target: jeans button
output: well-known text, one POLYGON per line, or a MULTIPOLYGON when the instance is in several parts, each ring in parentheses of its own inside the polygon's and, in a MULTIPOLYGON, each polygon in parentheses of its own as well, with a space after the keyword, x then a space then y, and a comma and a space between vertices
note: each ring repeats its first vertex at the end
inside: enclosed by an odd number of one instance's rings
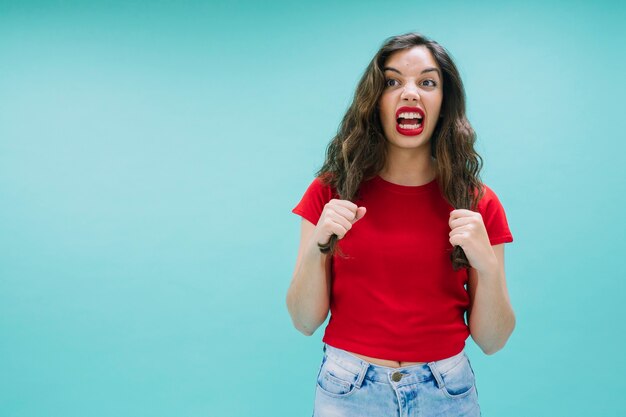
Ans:
POLYGON ((402 378, 403 377, 402 373, 398 372, 394 372, 391 377, 394 382, 399 382, 402 378))

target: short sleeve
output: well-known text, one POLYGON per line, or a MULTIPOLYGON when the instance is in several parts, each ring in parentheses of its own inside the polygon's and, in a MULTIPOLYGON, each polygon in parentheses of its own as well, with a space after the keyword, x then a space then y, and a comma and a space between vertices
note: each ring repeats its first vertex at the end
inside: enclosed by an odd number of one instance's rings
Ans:
POLYGON ((292 210, 292 212, 301 216, 309 221, 314 225, 316 225, 326 204, 333 198, 333 193, 331 187, 322 183, 322 182, 319 178, 315 178, 309 186, 300 201, 292 210))
POLYGON ((491 245, 494 245, 504 243, 509 243, 513 241, 513 237, 509 227, 504 208, 495 193, 487 186, 483 184, 485 192, 483 198, 479 201, 478 209, 481 214, 491 245))

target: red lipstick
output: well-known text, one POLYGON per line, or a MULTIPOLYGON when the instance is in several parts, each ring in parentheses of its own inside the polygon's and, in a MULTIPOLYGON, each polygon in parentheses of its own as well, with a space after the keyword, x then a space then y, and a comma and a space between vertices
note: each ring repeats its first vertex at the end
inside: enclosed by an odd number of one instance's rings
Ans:
MULTIPOLYGON (((407 136, 415 136, 421 134, 424 128, 425 120, 425 116, 424 112, 421 108, 417 107, 412 107, 404 106, 399 108, 396 112, 396 130, 401 134, 407 136), (401 113, 417 113, 421 118, 421 122, 419 125, 416 123, 408 123, 404 124, 405 127, 400 127, 400 123, 397 123, 401 113), (409 128, 406 128, 408 124, 409 128)), ((416 119, 405 119, 408 120, 418 120, 416 119)))

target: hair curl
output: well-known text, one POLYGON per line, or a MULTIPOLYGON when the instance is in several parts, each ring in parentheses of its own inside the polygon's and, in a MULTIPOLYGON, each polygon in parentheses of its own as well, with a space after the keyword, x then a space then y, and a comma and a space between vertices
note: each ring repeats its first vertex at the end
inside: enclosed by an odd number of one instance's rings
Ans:
MULTIPOLYGON (((455 208, 475 210, 484 193, 483 185, 479 175, 484 161, 474 149, 476 135, 466 116, 465 92, 459 72, 449 53, 438 43, 419 33, 407 33, 388 38, 368 65, 357 86, 353 100, 341 122, 336 135, 328 145, 324 164, 315 174, 322 182, 333 187, 341 199, 353 201, 357 199, 361 182, 373 178, 384 168, 387 154, 386 141, 380 119, 378 103, 385 87, 384 65, 392 53, 423 45, 429 50, 441 69, 443 77, 443 100, 439 118, 431 139, 431 154, 435 162, 436 177, 443 197, 455 208)), ((470 266, 465 254, 460 246, 455 246, 451 252, 450 257, 454 270, 470 266)), ((320 250, 332 256, 338 249, 338 235, 332 235, 328 243, 320 246, 320 250)), ((339 255, 344 256, 339 248, 339 255)))

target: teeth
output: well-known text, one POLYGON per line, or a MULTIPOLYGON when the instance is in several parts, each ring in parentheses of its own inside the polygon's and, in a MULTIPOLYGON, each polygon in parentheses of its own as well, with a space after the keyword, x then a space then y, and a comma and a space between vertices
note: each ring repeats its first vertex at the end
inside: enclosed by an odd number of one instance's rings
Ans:
POLYGON ((410 113, 406 112, 399 114, 399 118, 410 119, 420 119, 422 118, 420 114, 416 112, 412 112, 410 113))
POLYGON ((400 128, 409 130, 413 129, 417 129, 417 128, 421 127, 421 124, 414 125, 412 124, 406 124, 408 125, 399 124, 400 128))

